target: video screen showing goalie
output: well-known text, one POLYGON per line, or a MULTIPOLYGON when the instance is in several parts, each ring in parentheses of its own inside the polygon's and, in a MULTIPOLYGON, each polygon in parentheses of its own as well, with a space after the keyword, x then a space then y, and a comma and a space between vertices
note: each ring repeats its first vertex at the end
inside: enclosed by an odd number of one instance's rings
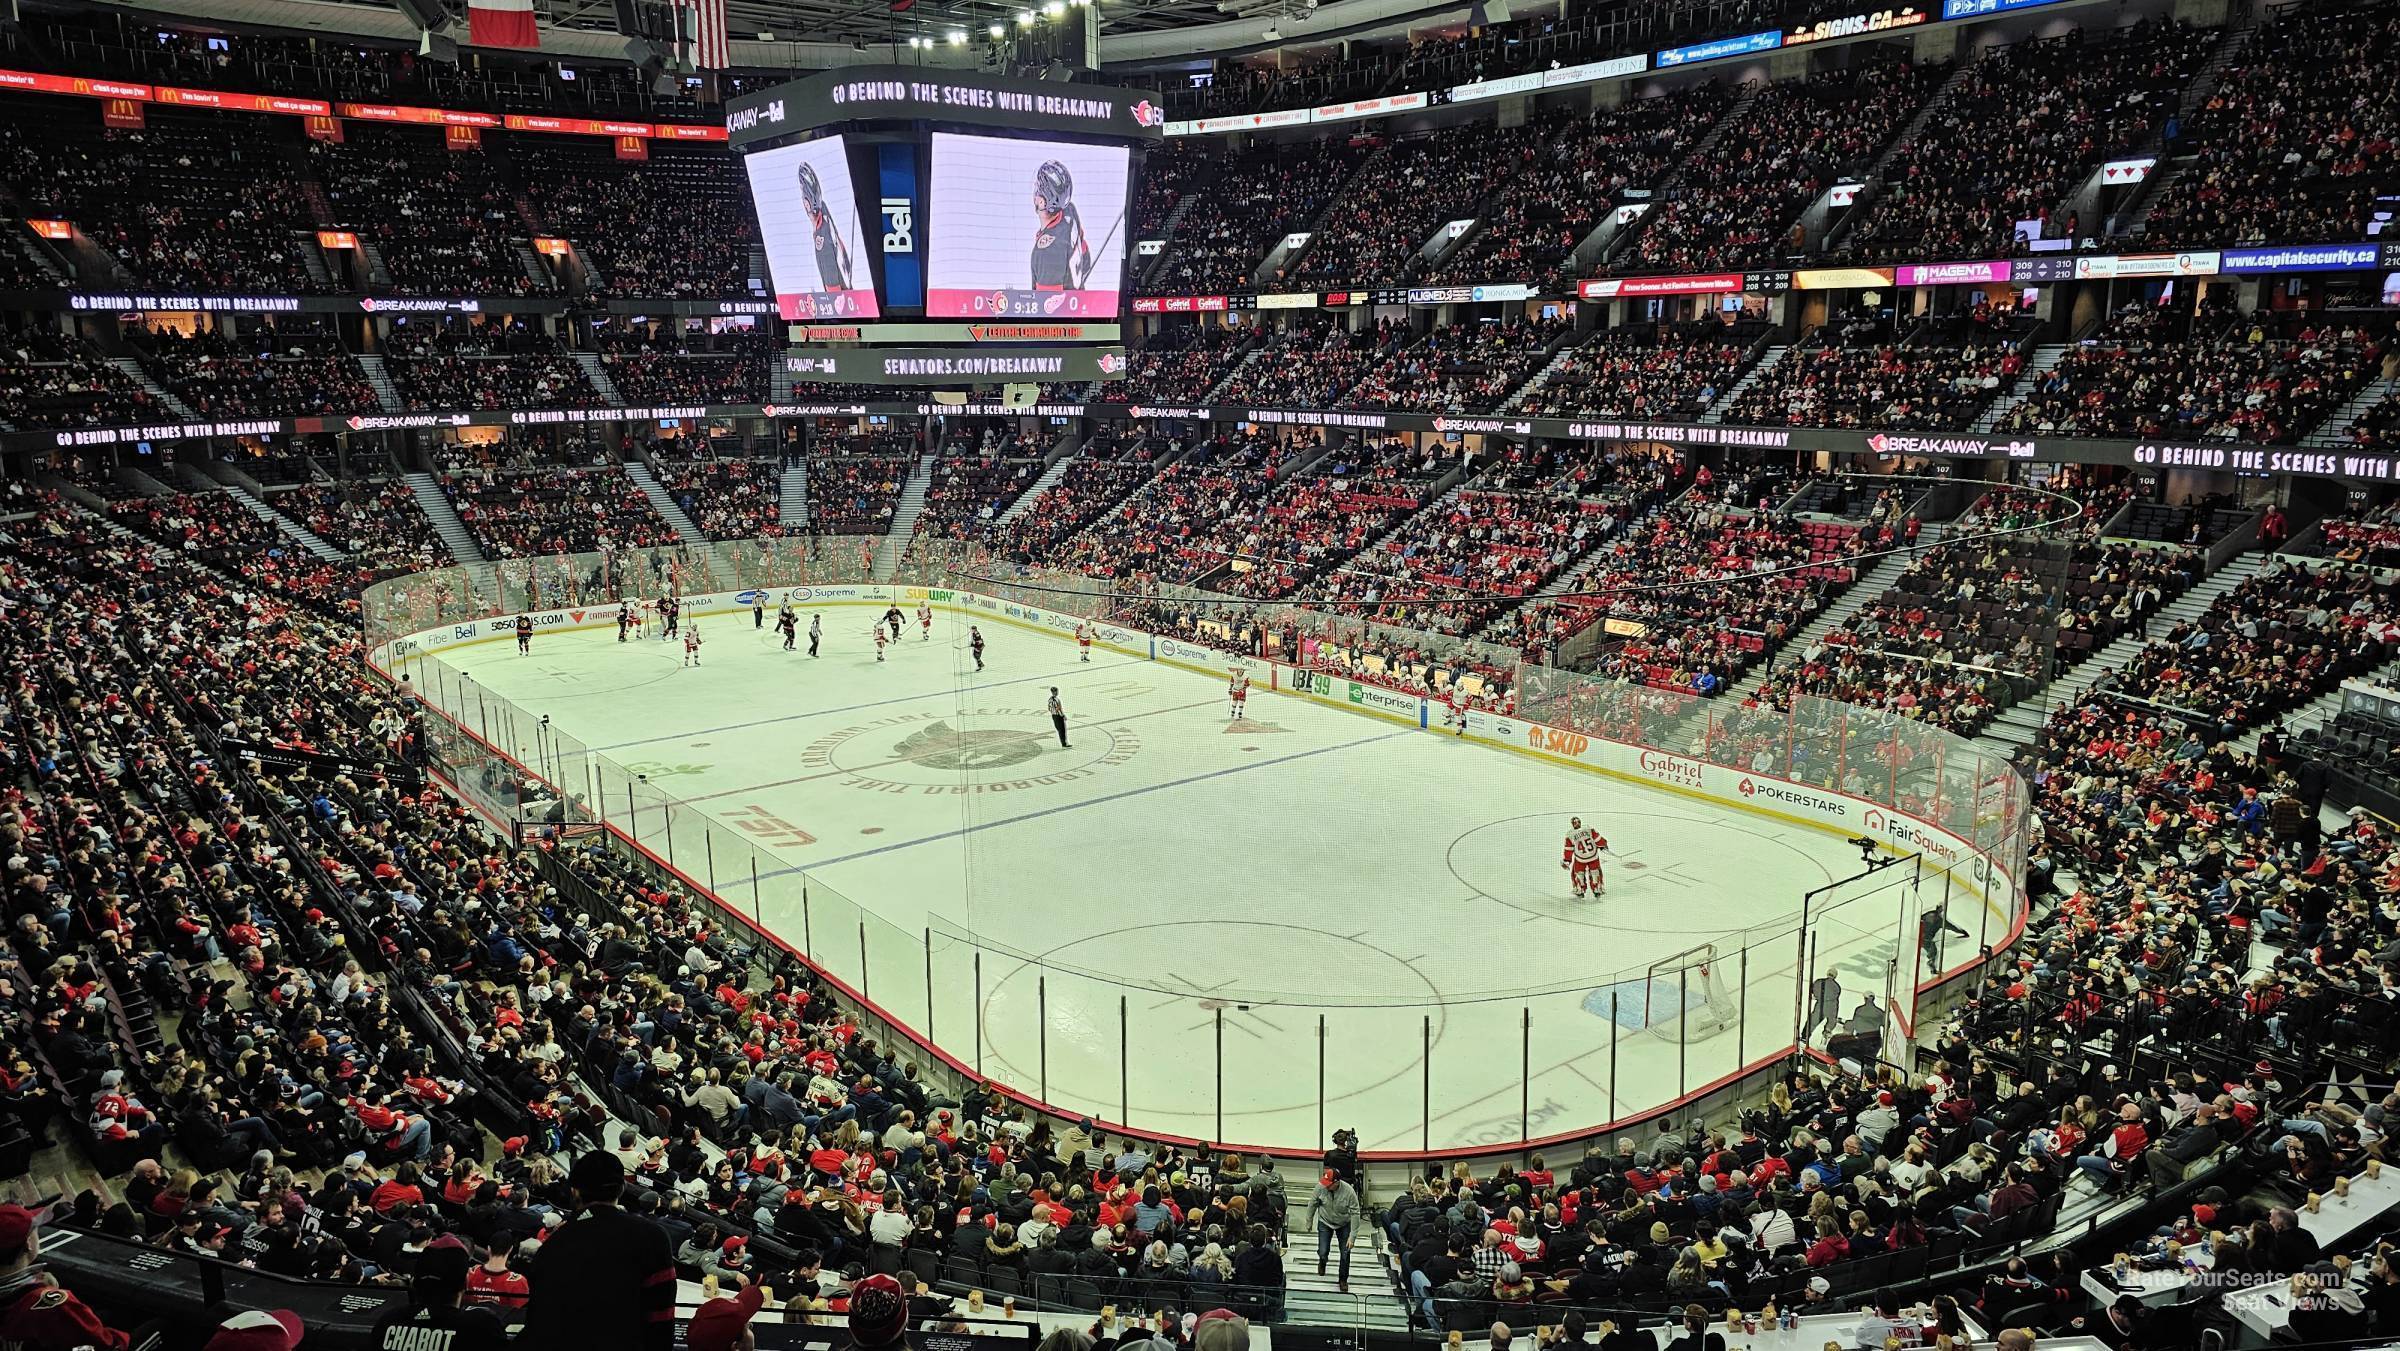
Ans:
POLYGON ((939 133, 932 137, 927 313, 929 317, 1108 319, 1118 314, 1125 255, 1130 149, 939 133))
POLYGON ((872 319, 880 316, 869 264, 870 247, 863 235, 843 137, 833 136, 750 155, 746 164, 779 313, 784 320, 872 319))

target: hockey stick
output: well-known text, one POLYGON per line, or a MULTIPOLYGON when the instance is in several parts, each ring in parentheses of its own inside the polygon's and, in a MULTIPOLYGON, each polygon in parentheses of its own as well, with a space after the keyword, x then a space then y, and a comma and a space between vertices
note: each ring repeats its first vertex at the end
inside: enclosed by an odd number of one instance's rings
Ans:
POLYGON ((1121 225, 1125 216, 1125 211, 1122 207, 1101 240, 1099 249, 1087 249, 1087 263, 1082 275, 1077 280, 1077 289, 1084 289, 1088 282, 1091 271, 1096 265, 1100 251, 1105 248, 1121 225))

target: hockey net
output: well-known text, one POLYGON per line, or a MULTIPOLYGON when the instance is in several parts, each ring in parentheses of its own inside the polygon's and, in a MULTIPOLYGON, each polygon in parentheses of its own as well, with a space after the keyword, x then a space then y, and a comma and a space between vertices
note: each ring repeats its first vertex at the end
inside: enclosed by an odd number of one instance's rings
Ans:
POLYGON ((1714 1035, 1733 1026, 1740 1016, 1740 1005, 1724 960, 1714 944, 1704 944, 1655 960, 1646 970, 1643 986, 1643 1029, 1669 1042, 1686 1042, 1714 1035))

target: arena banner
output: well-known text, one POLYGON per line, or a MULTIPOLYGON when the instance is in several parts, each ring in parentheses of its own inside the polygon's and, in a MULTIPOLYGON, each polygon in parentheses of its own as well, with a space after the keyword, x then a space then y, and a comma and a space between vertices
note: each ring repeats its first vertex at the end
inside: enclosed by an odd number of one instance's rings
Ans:
MULTIPOLYGON (((2400 483, 2400 453, 2357 448, 2256 446, 2235 442, 2139 442, 1971 432, 1929 433, 1541 417, 1475 417, 1396 411, 1265 408, 1247 406, 1055 403, 1014 406, 999 402, 859 400, 763 405, 702 405, 368 413, 0 432, 0 450, 39 450, 298 434, 427 430, 481 426, 529 427, 644 422, 874 416, 980 415, 1117 422, 1163 420, 1241 425, 1314 427, 1375 432, 1462 433, 1580 441, 1629 441, 1681 449, 1747 449, 1865 455, 1883 459, 1935 460, 1966 459, 2201 469, 2262 476, 2284 475, 2364 483, 2400 483)), ((972 352, 944 354, 951 360, 971 360, 972 352)))
POLYGON ((952 69, 894 66, 853 66, 778 84, 734 99, 727 106, 724 131, 734 148, 831 124, 858 121, 935 121, 1146 140, 1164 135, 1165 111, 1149 91, 1104 85, 1059 82, 952 69))

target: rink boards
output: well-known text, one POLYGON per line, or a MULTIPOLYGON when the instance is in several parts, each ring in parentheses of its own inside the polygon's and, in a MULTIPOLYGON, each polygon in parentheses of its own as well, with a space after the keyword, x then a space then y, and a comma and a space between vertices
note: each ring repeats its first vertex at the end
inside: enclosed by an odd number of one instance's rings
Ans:
MULTIPOLYGON (((1892 854, 1919 854, 2009 924, 2004 947, 2021 929, 2016 882, 1969 839, 1886 804, 1811 785, 1481 710, 1467 710, 1465 740, 1847 838, 1868 837, 1892 854)), ((1431 699, 1364 680, 1297 671, 1283 662, 1240 655, 1115 624, 1093 623, 1095 647, 1211 676, 1239 667, 1251 672, 1253 689, 1429 731, 1440 721, 1441 704, 1431 699)), ((1076 616, 953 588, 838 584, 699 594, 684 598, 686 618, 746 614, 756 598, 772 611, 787 600, 794 605, 913 609, 920 601, 973 623, 994 622, 1071 638, 1084 621, 1076 616)), ((413 659, 473 644, 514 639, 517 614, 430 628, 377 647, 378 666, 396 678, 413 659)), ((531 612, 535 633, 616 626, 614 604, 531 612)))

